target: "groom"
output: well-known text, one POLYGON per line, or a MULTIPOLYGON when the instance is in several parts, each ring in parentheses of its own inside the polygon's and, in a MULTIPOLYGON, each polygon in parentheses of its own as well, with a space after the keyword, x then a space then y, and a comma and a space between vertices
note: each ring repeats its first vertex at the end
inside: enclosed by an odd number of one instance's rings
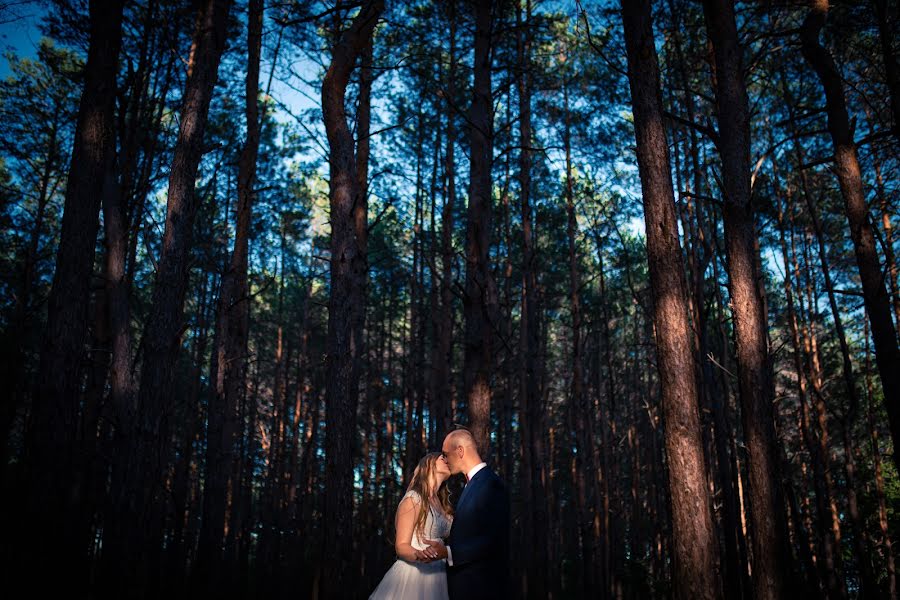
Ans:
POLYGON ((450 600, 470 600, 503 598, 507 596, 507 585, 509 554, 509 499, 505 486, 496 474, 481 460, 474 437, 467 429, 457 429, 447 434, 442 446, 442 454, 446 458, 451 474, 465 473, 467 483, 456 506, 454 520, 446 544, 439 540, 427 540, 430 547, 426 553, 436 558, 447 558, 447 577, 450 600))

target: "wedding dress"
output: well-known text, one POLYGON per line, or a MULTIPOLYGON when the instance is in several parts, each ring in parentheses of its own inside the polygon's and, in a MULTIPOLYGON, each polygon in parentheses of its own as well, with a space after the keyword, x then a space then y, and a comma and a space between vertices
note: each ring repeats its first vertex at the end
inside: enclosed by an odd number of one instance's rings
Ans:
MULTIPOLYGON (((449 600, 446 573, 446 559, 426 563, 406 561, 398 558, 372 594, 369 600, 449 600)), ((413 548, 420 550, 427 548, 426 539, 436 540, 445 538, 449 535, 451 521, 443 512, 433 508, 428 512, 421 537, 415 532, 411 541, 413 548)), ((403 498, 411 497, 418 502, 422 502, 419 494, 414 491, 408 491, 403 498)))

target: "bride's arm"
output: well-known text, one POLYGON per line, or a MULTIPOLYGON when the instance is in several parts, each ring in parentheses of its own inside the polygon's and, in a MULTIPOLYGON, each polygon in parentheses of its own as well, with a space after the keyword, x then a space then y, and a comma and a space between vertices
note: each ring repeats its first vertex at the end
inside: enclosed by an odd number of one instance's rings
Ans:
POLYGON ((407 497, 399 504, 396 514, 396 529, 395 550, 398 558, 408 561, 415 561, 420 560, 420 556, 418 552, 411 544, 414 531, 416 514, 418 506, 413 497, 407 497))

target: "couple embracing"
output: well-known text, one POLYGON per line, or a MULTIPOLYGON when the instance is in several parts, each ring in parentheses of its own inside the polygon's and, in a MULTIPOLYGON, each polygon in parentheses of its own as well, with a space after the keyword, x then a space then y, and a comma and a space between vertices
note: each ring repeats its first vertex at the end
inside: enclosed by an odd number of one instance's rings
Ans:
POLYGON ((467 429, 456 429, 444 438, 441 452, 429 453, 418 462, 407 491, 397 509, 395 547, 398 558, 371 596, 370 600, 396 599, 437 600, 471 600, 506 597, 509 548, 509 499, 504 485, 497 475, 482 461, 474 437, 467 429), (465 474, 467 482, 454 511, 449 501, 447 479, 454 474, 465 474))

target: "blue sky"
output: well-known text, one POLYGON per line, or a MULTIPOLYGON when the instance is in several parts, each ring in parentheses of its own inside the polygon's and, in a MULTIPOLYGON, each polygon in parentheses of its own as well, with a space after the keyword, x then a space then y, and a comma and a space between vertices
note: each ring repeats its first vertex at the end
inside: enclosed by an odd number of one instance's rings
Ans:
MULTIPOLYGON (((5 54, 10 49, 20 56, 34 56, 41 35, 37 27, 39 21, 44 12, 41 7, 30 3, 24 6, 14 9, 18 18, 14 18, 14 16, 0 15, 0 46, 5 54), (12 22, 2 22, 13 18, 12 22)), ((3 58, 0 62, 0 78, 5 78, 9 73, 8 62, 3 58)))

